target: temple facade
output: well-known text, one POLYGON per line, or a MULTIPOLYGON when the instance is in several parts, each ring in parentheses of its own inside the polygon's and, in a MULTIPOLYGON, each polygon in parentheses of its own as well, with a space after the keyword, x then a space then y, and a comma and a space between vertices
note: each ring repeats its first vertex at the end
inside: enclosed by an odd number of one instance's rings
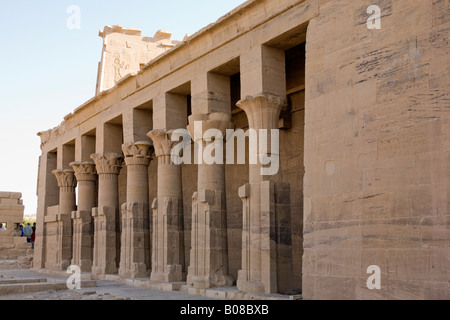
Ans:
POLYGON ((450 118, 449 2, 444 0, 398 1, 384 0, 374 7, 372 1, 276 0, 249 0, 207 27, 179 41, 171 40, 171 32, 159 30, 154 37, 142 37, 139 30, 107 25, 100 35, 104 42, 95 96, 66 116, 59 126, 40 133, 42 154, 39 160, 37 226, 33 270, 65 270, 73 264, 97 280, 113 276, 125 279, 145 279, 153 283, 182 283, 195 290, 234 286, 242 293, 295 295, 301 293, 304 299, 450 299, 450 188, 450 118))

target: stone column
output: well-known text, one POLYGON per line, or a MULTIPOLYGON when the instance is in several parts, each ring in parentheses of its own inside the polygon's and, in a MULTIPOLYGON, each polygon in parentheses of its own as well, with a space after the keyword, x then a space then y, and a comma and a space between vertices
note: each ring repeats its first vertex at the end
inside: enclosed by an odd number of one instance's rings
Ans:
POLYGON ((73 170, 56 170, 52 171, 57 180, 60 191, 59 200, 59 211, 56 217, 57 226, 56 233, 57 244, 56 249, 56 256, 55 267, 59 270, 64 270, 70 267, 72 255, 72 235, 71 212, 76 209, 75 197, 75 190, 77 183, 73 170))
POLYGON ((79 266, 82 272, 91 272, 93 260, 93 223, 92 210, 96 205, 96 188, 97 176, 94 162, 89 161, 87 162, 73 162, 69 164, 74 170, 78 183, 78 202, 77 211, 72 211, 73 233, 73 250, 72 265, 76 265, 79 266))
POLYGON ((46 268, 48 253, 47 249, 48 245, 47 237, 48 233, 47 226, 49 225, 45 221, 45 217, 48 213, 48 208, 57 204, 59 200, 59 189, 55 176, 51 173, 52 169, 57 168, 57 155, 52 153, 43 152, 39 159, 38 182, 38 187, 37 194, 38 198, 36 234, 34 254, 33 257, 33 269, 38 270, 42 268, 46 268))
POLYGON ((123 157, 121 154, 113 153, 107 153, 103 154, 94 154, 90 156, 95 162, 98 175, 98 207, 92 209, 92 215, 94 218, 94 244, 92 273, 97 276, 101 275, 117 273, 117 247, 116 249, 118 233, 118 176, 122 167, 123 157))
MULTIPOLYGON (((285 98, 267 94, 259 94, 254 96, 249 96, 238 102, 237 106, 244 110, 249 122, 249 128, 255 130, 258 138, 257 157, 257 164, 249 164, 249 183, 239 188, 239 195, 243 202, 242 269, 238 271, 237 288, 241 291, 255 293, 291 293, 292 279, 292 260, 290 218, 289 184, 277 182, 277 172, 270 175, 262 175, 264 167, 261 163, 261 155, 269 155, 272 161, 279 161, 279 154, 277 154, 275 146, 271 145, 271 129, 277 129, 280 111, 286 102, 285 98), (267 147, 267 153, 260 149, 262 139, 266 139, 267 147), (268 131, 260 131, 264 128, 268 131)), ((274 143, 280 143, 275 139, 274 143)))
MULTIPOLYGON (((198 165, 198 191, 194 193, 192 205, 192 227, 190 263, 187 276, 187 284, 196 288, 207 288, 232 285, 233 279, 228 274, 227 235, 226 225, 225 168, 222 158, 222 163, 207 164, 203 158, 202 163, 198 165)), ((234 128, 229 114, 222 113, 213 113, 208 115, 200 114, 190 116, 188 130, 198 147, 203 147, 199 150, 208 150, 205 148, 211 147, 213 142, 204 140, 204 134, 210 129, 215 129, 216 133, 222 133, 214 138, 217 139, 224 138, 226 129, 234 128)), ((224 151, 219 149, 224 144, 220 142, 215 152, 224 151)), ((224 141, 215 140, 215 143, 224 141)))
POLYGON ((150 150, 151 146, 150 142, 142 141, 144 142, 128 143, 123 145, 122 149, 125 156, 125 163, 127 167, 127 202, 122 205, 122 225, 121 248, 119 275, 124 278, 141 278, 149 276, 150 259, 149 248, 150 243, 149 234, 149 197, 148 174, 148 167, 151 161, 150 150))
POLYGON ((160 130, 153 130, 147 134, 154 141, 155 153, 158 159, 158 186, 157 197, 153 202, 153 230, 152 253, 152 266, 151 281, 162 282, 177 282, 182 281, 185 277, 183 210, 181 166, 174 163, 171 153, 173 147, 177 142, 171 141, 172 131, 160 130))

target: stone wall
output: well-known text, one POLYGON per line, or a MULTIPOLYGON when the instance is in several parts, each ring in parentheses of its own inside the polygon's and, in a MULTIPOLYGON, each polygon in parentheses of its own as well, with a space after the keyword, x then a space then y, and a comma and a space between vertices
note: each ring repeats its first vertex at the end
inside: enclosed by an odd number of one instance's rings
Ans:
POLYGON ((26 237, 20 237, 19 225, 23 223, 24 206, 23 205, 22 194, 17 192, 0 192, 0 222, 5 226, 6 223, 6 230, 0 230, 0 269, 17 268, 27 268, 31 267, 33 252, 31 249, 31 244, 27 242, 26 237))
MULTIPOLYGON (((40 133, 42 152, 39 175, 38 227, 44 235, 45 223, 68 200, 52 174, 54 169, 67 169, 71 161, 86 161, 94 151, 102 157, 117 153, 113 158, 119 162, 122 143, 144 142, 161 145, 148 170, 149 199, 139 200, 139 189, 130 194, 130 186, 140 181, 127 166, 118 174, 113 166, 102 177, 98 197, 108 201, 91 212, 105 218, 125 203, 137 200, 155 205, 151 214, 158 217, 150 228, 152 242, 159 244, 152 249, 152 262, 158 269, 151 279, 164 280, 188 278, 188 285, 200 290, 212 286, 230 284, 230 275, 240 291, 255 293, 290 293, 301 291, 304 299, 412 299, 449 298, 449 203, 448 188, 450 182, 449 115, 449 2, 444 0, 405 1, 380 0, 381 29, 368 29, 370 1, 292 0, 249 1, 140 68, 136 75, 125 77, 78 108, 56 128, 40 133), (261 178, 259 165, 183 165, 180 170, 172 167, 167 154, 173 146, 167 140, 171 129, 192 127, 197 120, 210 127, 229 128, 280 129, 280 171, 272 176, 261 178), (381 290, 367 288, 368 268, 374 264, 381 269, 381 290), (167 182, 161 172, 171 172, 167 182), (184 251, 184 263, 179 261, 180 251, 184 251), (178 206, 181 197, 183 220, 178 206), (155 230, 163 236, 154 240, 155 230), (180 248, 179 236, 185 240, 180 248)), ((115 263, 131 266, 134 258, 143 256, 139 225, 124 232, 119 219, 106 226, 106 221, 99 220, 103 246, 99 252, 116 252, 115 263), (119 257, 119 245, 130 250, 119 257), (107 228, 121 231, 119 238, 107 228), (105 240, 113 237, 116 247, 105 240)), ((49 233, 37 239, 36 269, 45 267, 46 257, 54 250, 49 233)), ((145 206, 130 206, 118 215, 145 214, 145 206)))
POLYGON ((141 31, 137 29, 122 28, 122 26, 106 26, 103 30, 99 32, 99 36, 103 39, 103 47, 101 59, 99 66, 97 86, 96 94, 114 87, 121 79, 130 74, 136 74, 142 66, 148 63, 149 61, 173 47, 180 42, 171 40, 171 32, 160 30, 152 37, 145 37, 141 36, 141 31))
POLYGON ((450 177, 449 119, 450 65, 449 60, 450 2, 437 0, 413 1, 382 0, 377 2, 381 10, 381 29, 368 30, 366 9, 374 1, 320 1, 320 15, 310 21, 307 35, 305 157, 306 170, 304 184, 305 198, 303 280, 303 297, 309 299, 449 299, 450 259, 449 243, 450 201, 449 193, 450 177), (372 265, 380 266, 381 273, 381 290, 367 290, 366 283, 368 277, 367 268, 372 265))
POLYGON ((6 224, 6 230, 0 233, 0 243, 12 243, 12 237, 18 234, 18 229, 20 224, 22 224, 23 220, 24 207, 21 193, 11 192, 0 192, 0 223, 6 224))

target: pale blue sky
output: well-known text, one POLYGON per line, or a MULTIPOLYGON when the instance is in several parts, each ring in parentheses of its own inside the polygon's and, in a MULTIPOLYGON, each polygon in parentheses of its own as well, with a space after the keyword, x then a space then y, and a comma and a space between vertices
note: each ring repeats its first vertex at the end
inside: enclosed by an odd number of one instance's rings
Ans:
POLYGON ((25 206, 25 214, 35 214, 37 206, 36 190, 37 180, 38 160, 40 153, 40 140, 36 132, 48 130, 60 124, 64 116, 94 96, 98 63, 101 56, 102 40, 97 33, 106 25, 120 25, 124 27, 141 29, 144 36, 153 36, 158 29, 173 31, 172 39, 182 40, 186 33, 194 33, 246 1, 242 0, 211 1, 205 0, 167 0, 163 1, 143 0, 118 1, 114 0, 77 1, 55 0, 18 0, 10 1, 0 0, 0 28, 2 34, 0 44, 0 191, 22 192, 25 206), (70 16, 67 12, 67 8, 72 5, 79 6, 81 14, 81 30, 69 30, 66 23, 70 16))

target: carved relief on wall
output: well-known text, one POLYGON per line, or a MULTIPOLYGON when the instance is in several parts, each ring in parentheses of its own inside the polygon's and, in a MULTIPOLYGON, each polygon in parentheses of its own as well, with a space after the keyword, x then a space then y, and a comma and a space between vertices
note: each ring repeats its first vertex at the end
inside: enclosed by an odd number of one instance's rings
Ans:
POLYGON ((129 64, 125 64, 125 62, 120 59, 120 54, 115 54, 114 57, 113 68, 114 66, 114 81, 117 82, 124 77, 125 73, 124 71, 125 71, 129 68, 129 64))

